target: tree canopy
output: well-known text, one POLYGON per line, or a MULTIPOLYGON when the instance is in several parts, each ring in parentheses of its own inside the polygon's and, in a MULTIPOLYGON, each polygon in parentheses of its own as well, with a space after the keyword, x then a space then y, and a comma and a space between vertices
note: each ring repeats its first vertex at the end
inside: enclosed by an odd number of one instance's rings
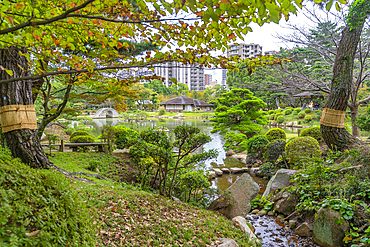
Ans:
POLYGON ((215 110, 215 121, 213 131, 224 131, 228 129, 233 130, 237 130, 250 137, 257 133, 261 130, 260 124, 265 124, 267 123, 265 119, 263 119, 260 109, 266 108, 266 104, 260 99, 254 96, 252 92, 247 89, 232 89, 230 92, 224 93, 221 97, 217 99, 217 107, 215 110))

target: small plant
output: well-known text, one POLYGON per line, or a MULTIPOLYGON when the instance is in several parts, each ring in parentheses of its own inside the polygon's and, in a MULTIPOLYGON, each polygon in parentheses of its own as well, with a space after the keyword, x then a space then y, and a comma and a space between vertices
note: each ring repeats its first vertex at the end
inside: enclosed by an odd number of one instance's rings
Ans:
POLYGON ((87 169, 94 172, 96 171, 100 163, 100 162, 95 160, 91 160, 86 168, 87 169))
POLYGON ((298 112, 297 111, 293 111, 293 116, 299 115, 298 114, 298 112))
POLYGON ((190 202, 192 196, 195 202, 199 201, 202 195, 200 192, 204 190, 209 188, 210 184, 207 177, 204 175, 203 171, 192 171, 184 174, 180 176, 181 179, 180 186, 183 187, 183 192, 186 192, 180 195, 184 195, 183 201, 188 202, 190 202))
POLYGON ((302 125, 302 121, 300 119, 297 123, 300 125, 301 123, 302 125))
POLYGON ((302 119, 306 116, 305 112, 302 111, 298 113, 298 118, 302 119))
POLYGON ((270 142, 271 142, 275 140, 281 139, 285 140, 286 138, 286 134, 284 130, 280 128, 273 128, 269 130, 265 135, 269 141, 270 142))
POLYGON ((308 123, 312 121, 312 117, 310 115, 306 115, 304 118, 304 120, 307 124, 308 123))
POLYGON ((320 127, 318 126, 316 127, 312 127, 303 129, 299 136, 300 137, 302 137, 309 136, 314 138, 320 143, 324 141, 321 134, 320 127))
POLYGON ((370 112, 370 108, 369 106, 365 114, 362 114, 356 118, 355 123, 355 125, 359 127, 362 130, 366 131, 370 131, 370 117, 369 119, 370 112))
POLYGON ((321 110, 318 110, 315 112, 318 118, 321 118, 322 112, 321 110))
POLYGON ((303 111, 307 114, 311 113, 311 109, 309 108, 307 108, 303 111))
POLYGON ((51 156, 52 144, 55 144, 57 141, 58 139, 59 141, 60 137, 59 135, 55 135, 50 133, 46 133, 46 139, 48 140, 49 148, 49 153, 51 156))
POLYGON ((299 137, 294 139, 287 143, 285 150, 287 156, 290 160, 290 163, 294 163, 307 160, 311 160, 312 158, 319 157, 321 154, 320 147, 318 141, 312 137, 308 136, 304 136, 306 137, 299 137))

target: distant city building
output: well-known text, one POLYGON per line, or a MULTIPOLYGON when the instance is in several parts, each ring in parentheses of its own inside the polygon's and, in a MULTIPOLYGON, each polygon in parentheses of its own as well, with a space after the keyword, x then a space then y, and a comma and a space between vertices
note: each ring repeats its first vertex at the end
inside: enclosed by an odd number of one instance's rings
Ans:
POLYGON ((226 86, 227 78, 227 69, 222 69, 222 76, 221 85, 222 85, 226 86))
POLYGON ((203 91, 205 87, 204 82, 205 84, 204 69, 198 64, 193 64, 185 65, 181 63, 173 62, 167 62, 169 63, 162 64, 154 68, 154 74, 161 77, 165 78, 164 84, 168 87, 172 86, 172 81, 169 79, 172 77, 177 79, 177 83, 182 83, 187 85, 189 89, 193 91, 195 90, 199 91, 203 91))
POLYGON ((277 51, 267 51, 263 54, 266 55, 272 55, 279 54, 279 52, 277 51))
POLYGON ((212 75, 206 74, 204 74, 204 79, 205 77, 204 84, 206 87, 211 84, 212 79, 212 75))
POLYGON ((259 46, 261 45, 250 43, 252 44, 234 44, 229 47, 231 48, 227 50, 227 57, 236 56, 240 56, 242 59, 254 57, 258 55, 262 55, 262 46, 259 46))

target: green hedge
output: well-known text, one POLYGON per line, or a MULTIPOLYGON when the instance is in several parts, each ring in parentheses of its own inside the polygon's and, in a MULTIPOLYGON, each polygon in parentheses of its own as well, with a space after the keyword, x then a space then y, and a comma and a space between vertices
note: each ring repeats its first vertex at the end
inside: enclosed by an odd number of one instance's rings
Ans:
POLYGON ((95 142, 95 138, 93 136, 89 136, 86 135, 82 136, 74 136, 71 140, 70 138, 71 143, 93 143, 95 142))
POLYGON ((305 112, 302 111, 298 113, 298 118, 299 118, 303 119, 306 115, 305 112))
POLYGON ((304 111, 306 114, 311 113, 311 109, 310 108, 306 108, 304 111))
POLYGON ((75 130, 72 134, 71 133, 70 140, 76 136, 92 136, 88 131, 84 130, 78 130, 76 132, 75 130))
POLYGON ((95 246, 95 238, 96 232, 91 219, 90 211, 81 200, 75 187, 71 185, 71 181, 67 179, 63 176, 49 171, 33 169, 21 163, 20 160, 11 158, 9 151, 2 149, 0 152, 0 246, 95 246), (27 237, 26 233, 28 234, 40 230, 36 237, 27 237))

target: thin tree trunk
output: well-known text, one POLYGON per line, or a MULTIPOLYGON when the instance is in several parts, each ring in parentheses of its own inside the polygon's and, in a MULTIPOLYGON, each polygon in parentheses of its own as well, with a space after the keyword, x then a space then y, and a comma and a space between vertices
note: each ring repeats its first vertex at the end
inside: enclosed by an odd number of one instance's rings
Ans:
MULTIPOLYGON (((4 134, 7 146, 9 147, 14 157, 21 159, 23 163, 27 164, 34 168, 50 168, 52 165, 41 146, 40 141, 37 135, 37 130, 23 129, 10 131, 4 134)), ((30 81, 19 80, 15 82, 0 84, 0 107, 8 105, 33 105, 32 82, 30 81)), ((19 55, 20 50, 14 47, 11 47, 7 49, 0 49, 0 65, 7 69, 13 70, 13 77, 22 77, 29 76, 30 74, 26 58, 19 55)), ((3 80, 11 78, 4 70, 0 70, 0 78, 3 80)))
POLYGON ((360 135, 360 131, 359 127, 355 126, 355 121, 358 116, 358 109, 359 105, 355 103, 356 104, 350 104, 349 107, 351 111, 351 117, 352 131, 352 135, 355 137, 359 137, 360 135))
MULTIPOLYGON (((360 39, 363 27, 363 24, 351 29, 350 25, 347 25, 342 32, 342 37, 339 46, 333 70, 333 76, 331 86, 331 92, 325 107, 331 109, 343 111, 346 111, 351 90, 351 86, 353 85, 353 69, 355 53, 360 39)), ((324 139, 329 148, 336 150, 342 150, 346 149, 358 141, 357 139, 347 132, 345 128, 339 128, 323 125, 321 123, 320 129, 324 139)))

